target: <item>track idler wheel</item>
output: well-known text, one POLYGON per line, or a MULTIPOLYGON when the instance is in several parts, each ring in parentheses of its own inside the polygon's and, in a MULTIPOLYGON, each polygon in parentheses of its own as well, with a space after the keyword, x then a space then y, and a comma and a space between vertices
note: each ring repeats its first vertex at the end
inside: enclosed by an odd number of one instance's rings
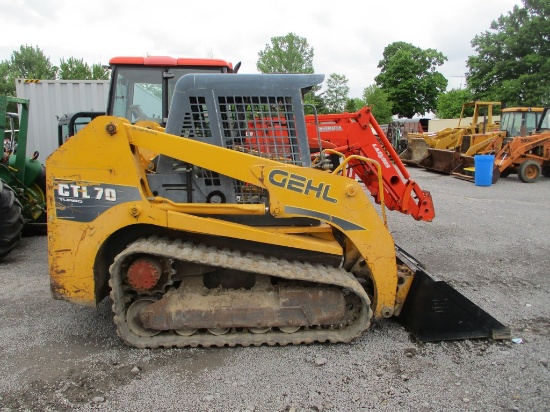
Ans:
POLYGON ((176 333, 177 334, 181 336, 191 336, 196 333, 198 329, 179 329, 175 330, 176 333))
POLYGON ((247 329, 252 333, 257 334, 261 334, 266 333, 272 329, 269 327, 253 327, 247 329))
POLYGON ((128 326, 130 330, 139 336, 144 337, 151 337, 156 335, 160 333, 160 330, 155 330, 144 328, 142 318, 141 316, 144 310, 152 304, 156 302, 156 300, 152 298, 140 298, 132 303, 128 309, 126 314, 126 318, 128 326))
POLYGON ((222 335, 223 335, 229 332, 230 328, 209 328, 208 331, 212 334, 217 336, 222 335))

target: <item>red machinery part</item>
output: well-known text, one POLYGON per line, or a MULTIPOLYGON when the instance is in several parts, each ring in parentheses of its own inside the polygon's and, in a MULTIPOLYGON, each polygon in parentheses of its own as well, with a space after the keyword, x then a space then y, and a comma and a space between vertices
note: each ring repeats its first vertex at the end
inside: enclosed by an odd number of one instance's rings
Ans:
POLYGON ((128 284, 137 292, 145 292, 151 290, 158 282, 162 273, 162 268, 160 264, 152 259, 146 258, 137 258, 128 268, 126 276, 128 284))
MULTIPOLYGON (((311 115, 306 116, 307 127, 310 146, 313 151, 327 148, 321 143, 322 148, 317 144, 319 135, 321 142, 328 142, 336 148, 332 149, 346 156, 356 155, 366 157, 378 161, 381 167, 384 192, 384 201, 389 210, 397 210, 405 214, 409 214, 417 220, 431 221, 435 215, 432 199, 429 192, 421 190, 417 183, 413 180, 401 160, 372 114, 370 107, 365 107, 355 113, 332 114, 315 116, 311 115)), ((349 162, 348 177, 358 178, 372 194, 376 202, 380 203, 379 183, 376 167, 356 159, 349 162)))

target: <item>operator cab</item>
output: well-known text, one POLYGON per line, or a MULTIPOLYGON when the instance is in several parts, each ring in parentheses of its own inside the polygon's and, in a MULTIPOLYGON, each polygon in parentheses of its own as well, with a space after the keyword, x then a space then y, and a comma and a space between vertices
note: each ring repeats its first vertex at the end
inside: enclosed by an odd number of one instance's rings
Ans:
POLYGON ((165 127, 169 109, 176 83, 184 74, 197 73, 236 73, 239 65, 233 69, 232 64, 222 60, 212 59, 178 58, 159 56, 151 56, 147 57, 116 57, 109 60, 112 71, 107 113, 114 116, 126 118, 133 123, 144 120, 154 121, 165 127))
POLYGON ((502 116, 500 124, 500 130, 506 131, 507 137, 509 138, 519 136, 523 134, 526 135, 530 134, 534 130, 535 130, 541 116, 543 108, 530 108, 517 107, 513 108, 506 108, 502 110, 502 116))
POLYGON ((545 108, 538 125, 537 130, 538 132, 550 130, 550 108, 546 107, 548 108, 545 108))
POLYGON ((110 60, 111 77, 108 103, 106 112, 82 112, 66 114, 58 122, 58 145, 60 146, 67 140, 99 115, 109 115, 126 118, 133 123, 143 120, 152 120, 165 127, 172 96, 177 80, 185 74, 194 73, 237 73, 240 63, 235 66, 223 60, 214 59, 176 58, 160 56, 151 56, 147 57, 115 57, 110 60))

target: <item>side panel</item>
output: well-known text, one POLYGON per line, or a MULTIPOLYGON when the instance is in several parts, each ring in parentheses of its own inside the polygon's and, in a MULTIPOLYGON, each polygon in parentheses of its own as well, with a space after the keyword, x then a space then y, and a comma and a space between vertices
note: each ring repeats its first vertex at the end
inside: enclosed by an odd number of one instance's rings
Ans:
MULTIPOLYGON (((77 303, 95 305, 94 276, 94 264, 97 251, 110 234, 122 227, 139 223, 132 212, 140 201, 145 198, 140 180, 144 178, 139 156, 133 153, 126 139, 111 138, 105 131, 104 126, 108 123, 100 121, 92 124, 69 140, 49 157, 46 162, 47 185, 48 227, 48 246, 51 286, 54 297, 66 299, 77 303)), ((156 222, 162 225, 166 224, 166 213, 161 211, 156 213, 148 213, 150 222, 156 222)))
MULTIPOLYGON (((124 203, 110 209, 92 222, 83 222, 61 219, 55 219, 51 214, 52 210, 51 206, 53 198, 49 197, 48 201, 49 211, 48 216, 50 220, 48 224, 48 243, 50 282, 51 291, 54 298, 67 300, 76 303, 89 306, 95 306, 96 302, 94 272, 94 267, 96 256, 100 248, 112 232, 129 225, 135 224, 139 221, 131 215, 130 210, 136 205, 132 203, 124 203)), ((160 225, 165 225, 166 221, 165 213, 147 211, 150 220, 156 220, 160 225)))

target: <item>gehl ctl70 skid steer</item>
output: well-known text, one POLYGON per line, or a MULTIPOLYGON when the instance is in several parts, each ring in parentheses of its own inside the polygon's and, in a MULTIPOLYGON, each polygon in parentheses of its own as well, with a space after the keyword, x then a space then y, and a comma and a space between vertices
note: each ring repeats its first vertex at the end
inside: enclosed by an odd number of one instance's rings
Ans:
POLYGON ((99 116, 48 158, 49 256, 53 297, 92 306, 110 294, 118 333, 126 343, 139 348, 293 344, 320 342, 349 342, 370 327, 371 320, 398 316, 409 330, 422 341, 482 337, 509 338, 509 330, 444 282, 436 282, 403 250, 395 246, 392 237, 358 180, 345 176, 350 161, 373 165, 381 190, 390 190, 395 178, 383 179, 391 159, 377 139, 369 144, 377 146, 375 159, 354 155, 342 158, 334 170, 324 170, 325 161, 311 160, 301 93, 322 82, 323 75, 260 75, 188 74, 178 80, 165 130, 160 127, 134 125, 121 117, 99 116))

